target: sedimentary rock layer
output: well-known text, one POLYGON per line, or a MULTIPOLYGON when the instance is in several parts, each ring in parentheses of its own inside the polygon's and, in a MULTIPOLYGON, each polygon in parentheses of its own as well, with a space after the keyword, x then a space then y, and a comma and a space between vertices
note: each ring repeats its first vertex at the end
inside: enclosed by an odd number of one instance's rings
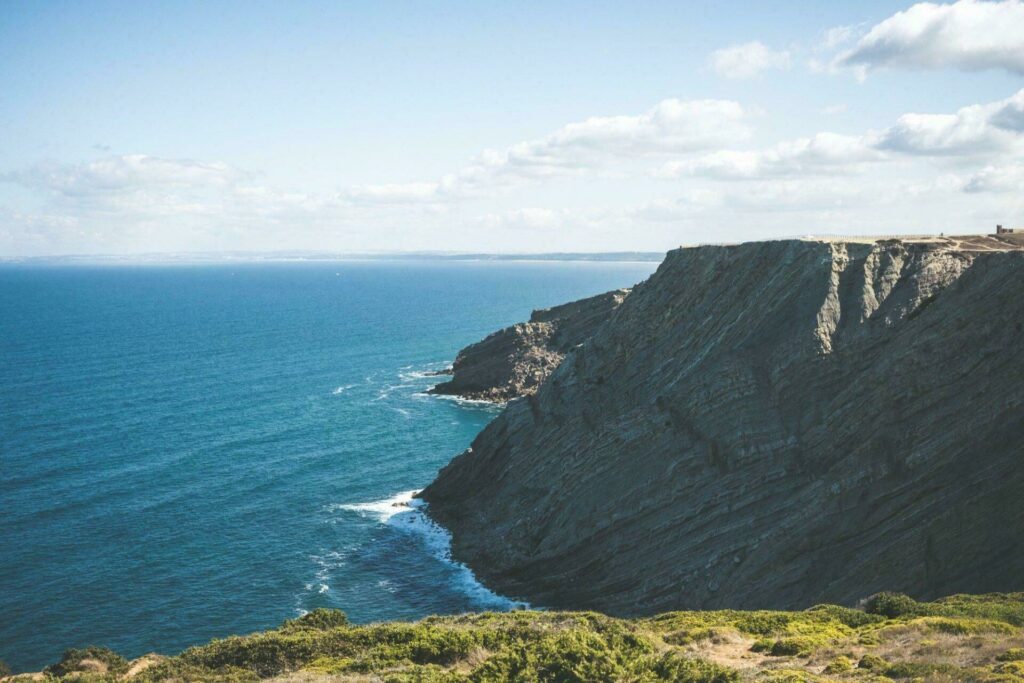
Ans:
POLYGON ((536 394, 514 401, 423 491, 431 515, 453 532, 453 553, 497 591, 549 607, 593 608, 625 616, 681 608, 788 608, 820 602, 850 603, 877 590, 901 590, 922 599, 962 591, 1020 590, 1024 560, 1024 252, 997 240, 866 243, 783 241, 676 249, 586 342, 572 350, 536 394))
POLYGON ((533 311, 529 322, 516 324, 498 331, 460 351, 452 367, 452 379, 431 388, 430 393, 462 396, 470 399, 500 402, 533 393, 562 360, 565 354, 592 334, 622 302, 630 290, 620 289, 551 308, 533 311))

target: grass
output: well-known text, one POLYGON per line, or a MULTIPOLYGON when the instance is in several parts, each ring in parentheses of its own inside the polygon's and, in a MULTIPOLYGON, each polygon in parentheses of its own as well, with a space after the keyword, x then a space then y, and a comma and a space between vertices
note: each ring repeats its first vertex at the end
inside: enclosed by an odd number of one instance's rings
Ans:
MULTIPOLYGON (((130 679, 142 683, 201 681, 243 682, 277 678, 283 681, 488 682, 497 681, 550 682, 604 681, 704 683, 813 683, 830 680, 887 683, 894 681, 1024 683, 1024 593, 952 597, 925 603, 892 593, 872 597, 861 610, 825 604, 802 611, 679 611, 641 619, 618 619, 595 613, 521 611, 427 618, 415 623, 350 624, 341 611, 318 610, 265 632, 214 640, 167 659, 154 659, 149 668, 133 667, 130 679)), ((109 650, 94 647, 67 651, 62 659, 43 672, 50 681, 101 682, 127 680, 130 663, 109 650)))

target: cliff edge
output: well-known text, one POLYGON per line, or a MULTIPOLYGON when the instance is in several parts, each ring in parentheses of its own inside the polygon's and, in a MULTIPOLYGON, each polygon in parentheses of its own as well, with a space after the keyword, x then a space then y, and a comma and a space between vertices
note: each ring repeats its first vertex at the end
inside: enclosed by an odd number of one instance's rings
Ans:
POLYGON ((452 379, 430 388, 429 393, 460 396, 468 399, 502 402, 534 392, 559 364, 568 352, 591 335, 625 299, 630 289, 620 289, 550 308, 533 311, 529 322, 516 324, 493 333, 481 341, 470 345, 459 352, 451 370, 452 379))
POLYGON ((966 238, 859 242, 795 240, 678 249, 671 252, 653 276, 634 288, 605 324, 567 356, 535 394, 513 401, 423 492, 430 514, 453 533, 453 553, 495 590, 548 607, 590 608, 630 616, 680 608, 786 608, 826 601, 848 604, 877 590, 899 590, 923 599, 959 591, 1015 590, 1024 570, 1024 253, 1010 239, 966 238))

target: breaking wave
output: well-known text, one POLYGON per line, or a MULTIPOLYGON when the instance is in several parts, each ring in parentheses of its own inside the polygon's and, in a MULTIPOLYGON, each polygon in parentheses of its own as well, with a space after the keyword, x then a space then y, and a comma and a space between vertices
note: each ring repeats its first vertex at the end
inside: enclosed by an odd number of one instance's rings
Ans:
POLYGON ((342 504, 330 507, 337 510, 352 512, 386 525, 402 533, 408 534, 421 542, 430 555, 449 566, 452 573, 451 583, 454 588, 468 598, 480 609, 507 610, 530 607, 527 603, 502 596, 487 588, 476 578, 471 569, 451 556, 451 534, 426 514, 427 503, 415 497, 417 490, 403 491, 387 499, 360 503, 342 504))

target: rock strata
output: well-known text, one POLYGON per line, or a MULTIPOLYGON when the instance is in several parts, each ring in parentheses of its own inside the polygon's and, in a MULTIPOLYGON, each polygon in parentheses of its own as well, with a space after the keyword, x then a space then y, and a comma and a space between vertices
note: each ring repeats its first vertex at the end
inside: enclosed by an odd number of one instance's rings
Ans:
POLYGON ((469 399, 501 402, 536 392, 538 387, 559 364, 568 352, 592 334, 624 300, 630 290, 620 289, 555 307, 533 311, 529 322, 516 324, 498 331, 460 351, 451 370, 452 379, 431 388, 430 393, 462 396, 469 399))
POLYGON ((453 554, 496 591, 547 607, 596 609, 624 616, 684 608, 786 608, 822 602, 850 603, 879 590, 899 590, 923 599, 951 593, 1021 589, 1024 559, 1024 253, 1010 240, 967 238, 852 242, 796 240, 676 249, 583 344, 571 350, 535 394, 512 402, 423 492, 431 515, 453 533, 453 554))

